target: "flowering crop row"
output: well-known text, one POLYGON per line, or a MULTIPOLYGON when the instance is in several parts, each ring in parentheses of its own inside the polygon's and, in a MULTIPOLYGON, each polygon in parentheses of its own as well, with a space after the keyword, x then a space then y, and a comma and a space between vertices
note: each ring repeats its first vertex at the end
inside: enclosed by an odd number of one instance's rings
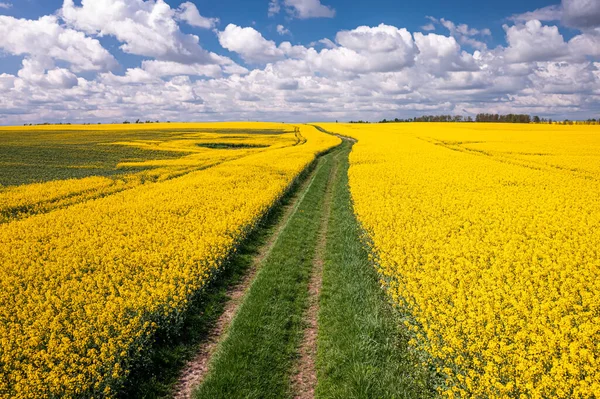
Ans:
POLYGON ((350 183, 356 212, 369 237, 383 283, 392 299, 406 315, 406 324, 414 333, 413 345, 423 350, 446 378, 439 391, 448 397, 533 398, 600 398, 600 220, 600 132, 597 127, 524 126, 457 124, 322 125, 326 129, 358 139, 351 156, 350 183))
MULTIPOLYGON (((72 397, 77 396, 105 397, 114 395, 121 385, 132 363, 151 343, 157 329, 168 330, 179 323, 191 298, 200 290, 249 232, 317 154, 339 144, 339 139, 321 133, 311 127, 302 127, 293 137, 301 135, 305 140, 303 144, 246 150, 245 156, 223 162, 210 168, 188 173, 184 176, 151 184, 145 184, 107 196, 0 225, 0 388, 0 398, 72 397)), ((246 130, 283 127, 278 125, 235 124, 233 128, 246 130)), ((215 125, 220 129, 227 129, 228 125, 215 125)), ((217 158, 222 151, 214 150, 217 158)))
MULTIPOLYGON (((191 133, 186 130, 179 132, 175 129, 167 139, 119 141, 98 145, 124 148, 133 147, 142 149, 149 159, 131 160, 124 160, 117 165, 117 173, 111 176, 93 176, 85 178, 61 180, 10 187, 0 189, 0 223, 22 218, 50 211, 133 188, 143 184, 158 182, 178 177, 197 170, 203 169, 246 156, 253 153, 296 145, 298 141, 293 128, 287 133, 269 135, 240 133, 227 135, 211 133, 191 133), (153 159, 153 155, 161 152, 179 154, 168 159, 153 159), (212 149, 216 145, 225 149, 212 149), (228 150, 226 146, 231 146, 235 151, 228 150)), ((63 132, 60 138, 52 138, 53 143, 62 144, 78 140, 77 133, 69 134, 63 132)), ((28 160, 24 159, 25 165, 28 160)))

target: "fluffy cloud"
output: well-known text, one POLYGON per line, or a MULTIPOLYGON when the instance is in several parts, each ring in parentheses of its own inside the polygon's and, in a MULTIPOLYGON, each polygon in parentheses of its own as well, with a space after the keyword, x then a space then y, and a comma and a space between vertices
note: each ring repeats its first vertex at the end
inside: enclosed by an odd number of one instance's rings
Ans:
POLYGON ((330 41, 325 41, 326 48, 320 51, 302 46, 294 46, 289 42, 284 42, 278 45, 273 41, 265 39, 261 33, 250 27, 244 28, 231 24, 223 31, 218 33, 219 40, 222 46, 230 51, 238 53, 246 61, 252 63, 266 63, 279 61, 287 58, 300 60, 295 65, 300 66, 313 73, 321 73, 340 78, 348 74, 352 75, 365 73, 397 71, 413 64, 418 51, 411 35, 406 29, 400 29, 383 24, 376 27, 362 26, 350 31, 341 31, 336 36, 337 45, 330 41))
POLYGON ((557 5, 552 5, 539 9, 521 14, 514 15, 508 19, 514 22, 525 22, 533 20, 544 21, 557 21, 561 19, 563 15, 563 11, 561 6, 557 5))
POLYGON ((505 51, 505 56, 508 61, 514 63, 540 61, 549 61, 559 59, 566 57, 569 53, 568 45, 556 26, 545 26, 539 21, 533 20, 521 25, 510 26, 504 25, 509 46, 505 51))
POLYGON ((219 21, 219 18, 208 18, 201 16, 195 4, 189 2, 185 2, 180 5, 175 15, 178 20, 184 21, 188 23, 189 25, 200 28, 209 29, 214 28, 219 21))
POLYGON ((277 25, 277 27, 276 29, 278 34, 283 36, 284 35, 288 35, 292 33, 286 28, 282 25, 277 25))
POLYGON ((323 50, 322 53, 328 55, 330 59, 340 57, 334 61, 340 69, 346 69, 345 64, 359 63, 357 67, 348 69, 358 72, 381 72, 398 71, 415 63, 414 59, 418 51, 411 35, 405 28, 399 29, 392 26, 382 24, 376 27, 362 26, 350 31, 341 31, 336 36, 336 41, 340 46, 330 50, 323 50))
POLYGON ((512 16, 510 19, 516 22, 524 22, 532 20, 549 21, 554 21, 561 20, 564 25, 575 28, 582 29, 586 29, 600 27, 600 2, 596 0, 562 0, 561 5, 553 5, 522 14, 512 16))
POLYGON ((283 50, 277 47, 275 42, 265 39, 260 32, 251 27, 243 28, 233 24, 229 24, 224 31, 218 33, 219 41, 222 47, 230 51, 240 54, 247 62, 254 63, 269 62, 284 58, 285 54, 283 50))
POLYGON ((453 72, 475 70, 479 68, 474 59, 470 54, 461 51, 461 47, 453 37, 449 37, 432 33, 425 35, 419 32, 414 35, 416 44, 419 51, 419 55, 417 60, 421 69, 427 71, 436 76, 442 76, 449 72, 453 72))
POLYGON ((482 37, 491 36, 491 31, 487 28, 481 30, 469 27, 467 24, 456 24, 453 22, 444 18, 438 19, 430 16, 426 17, 431 21, 431 23, 421 28, 426 31, 431 31, 435 30, 435 24, 441 25, 449 31, 450 35, 456 39, 461 45, 468 45, 479 50, 487 49, 487 45, 480 40, 474 38, 477 37, 482 37))
POLYGON ((600 27, 600 2, 596 0, 562 0, 563 16, 563 22, 568 26, 579 28, 583 28, 600 27))
POLYGON ((86 37, 84 33, 62 27, 55 16, 46 16, 36 20, 15 19, 9 16, 0 16, 0 49, 15 55, 26 55, 38 58, 46 58, 63 61, 69 63, 72 70, 76 72, 106 70, 114 67, 117 63, 114 57, 102 46, 98 40, 86 37))
POLYGON ((164 61, 193 64, 216 64, 227 63, 225 59, 205 50, 200 46, 198 36, 182 33, 175 19, 181 19, 193 25, 212 23, 202 18, 193 4, 185 2, 179 10, 174 10, 162 0, 82 0, 81 7, 76 6, 73 0, 65 0, 61 12, 62 17, 71 27, 93 35, 110 35, 115 37, 124 44, 120 47, 124 52, 158 59, 164 61))
POLYGON ((276 15, 280 13, 281 9, 281 4, 280 6, 279 0, 270 0, 269 3, 268 11, 268 15, 271 17, 276 15))
POLYGON ((0 9, 8 9, 12 8, 12 4, 11 3, 1 2, 0 3, 0 9))
POLYGON ((600 57, 600 29, 595 29, 574 37, 569 41, 569 46, 571 53, 575 56, 583 56, 600 57))
POLYGON ((53 65, 36 59, 25 59, 23 62, 23 68, 18 72, 18 76, 20 79, 19 84, 38 86, 45 89, 49 88, 64 89, 69 89, 78 85, 78 77, 68 70, 63 68, 54 68, 53 65))
POLYGON ((282 8, 282 3, 288 15, 299 19, 320 18, 333 18, 336 12, 332 7, 322 4, 320 0, 280 0, 270 0, 268 12, 270 16, 274 16, 280 12, 282 8))

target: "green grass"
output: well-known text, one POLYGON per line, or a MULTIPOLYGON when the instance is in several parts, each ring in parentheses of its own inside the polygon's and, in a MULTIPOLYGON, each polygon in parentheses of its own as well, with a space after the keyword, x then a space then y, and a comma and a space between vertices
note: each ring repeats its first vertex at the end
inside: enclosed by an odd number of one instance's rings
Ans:
POLYGON ((196 133, 272 135, 284 134, 284 130, 212 129, 154 129, 150 127, 146 130, 102 130, 102 126, 98 126, 98 130, 13 130, 0 131, 0 186, 12 186, 57 180, 95 176, 104 176, 109 177, 150 168, 117 168, 118 164, 124 162, 141 162, 149 160, 175 159, 182 157, 186 153, 136 148, 131 146, 105 145, 120 141, 186 139, 196 133))
MULTIPOLYGON (((330 219, 320 302, 317 365, 318 383, 316 391, 316 398, 371 398, 375 399, 394 398, 435 398, 430 371, 421 366, 417 355, 411 352, 407 344, 408 338, 378 282, 378 275, 369 260, 368 253, 360 238, 361 228, 354 215, 348 184, 349 161, 346 155, 342 162, 340 172, 334 186, 334 197, 330 219)), ((345 141, 344 150, 347 154, 352 146, 345 141)))
POLYGON ((129 131, 125 132, 111 131, 0 131, 0 185, 9 186, 93 176, 113 176, 142 170, 145 168, 117 168, 118 163, 163 159, 175 159, 182 156, 181 152, 154 151, 128 146, 104 145, 118 141, 149 140, 169 139, 177 136, 178 132, 150 131, 129 131))
POLYGON ((200 143, 196 145, 199 147, 213 149, 230 149, 234 150, 239 149, 253 149, 268 148, 270 145, 249 144, 239 143, 200 143))
POLYGON ((216 353, 205 381, 195 393, 195 398, 264 398, 282 398, 291 397, 290 378, 304 326, 303 315, 308 303, 308 285, 318 238, 325 195, 333 165, 334 152, 322 158, 312 183, 294 215, 290 219, 263 265, 230 327, 227 335, 216 353))

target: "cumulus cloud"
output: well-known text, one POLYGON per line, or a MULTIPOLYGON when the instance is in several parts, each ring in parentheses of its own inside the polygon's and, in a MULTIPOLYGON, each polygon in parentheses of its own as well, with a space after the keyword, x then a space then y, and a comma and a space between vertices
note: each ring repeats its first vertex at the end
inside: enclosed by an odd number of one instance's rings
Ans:
POLYGON ((525 22, 533 20, 544 21, 557 21, 561 19, 563 14, 562 6, 558 5, 552 5, 521 14, 514 15, 508 18, 514 22, 525 22))
POLYGON ((336 42, 341 46, 330 50, 322 50, 324 54, 339 56, 335 61, 340 69, 345 69, 344 64, 348 55, 365 66, 350 69, 356 71, 370 71, 381 72, 398 71, 413 64, 415 56, 418 52, 411 33, 404 28, 400 29, 388 25, 382 24, 376 27, 361 26, 353 30, 339 32, 336 36, 336 42))
POLYGON ((575 57, 587 56, 594 57, 600 57, 600 29, 595 29, 597 30, 592 30, 577 36, 573 37, 569 42, 569 47, 571 54, 575 57))
POLYGON ((84 33, 62 27, 55 16, 44 16, 37 20, 18 19, 8 16, 0 16, 0 49, 15 55, 25 55, 63 61, 69 63, 72 70, 76 72, 106 70, 114 67, 117 63, 114 57, 102 46, 98 40, 86 37, 84 33))
POLYGON ((579 28, 584 28, 600 27, 600 2, 596 0, 563 0, 562 3, 563 14, 562 19, 564 23, 568 26, 579 28))
POLYGON ((278 14, 281 10, 281 6, 279 0, 270 0, 269 3, 268 11, 268 15, 271 17, 278 14))
POLYGON ((562 0, 561 5, 553 5, 522 14, 515 15, 508 19, 517 22, 526 22, 531 20, 548 21, 560 21, 565 25, 573 28, 582 29, 596 28, 600 26, 600 2, 596 0, 562 0))
POLYGON ((54 68, 53 65, 38 59, 25 59, 23 62, 23 67, 18 73, 18 77, 22 79, 18 82, 21 84, 25 83, 43 88, 69 89, 78 85, 78 80, 77 76, 67 69, 61 68, 54 68))
POLYGON ((185 2, 179 10, 174 10, 162 0, 83 0, 80 7, 76 6, 73 0, 64 0, 61 15, 68 25, 74 28, 93 35, 110 35, 116 37, 122 43, 121 50, 127 53, 155 58, 159 60, 193 64, 217 64, 228 62, 223 58, 205 50, 200 46, 198 36, 182 33, 176 21, 177 17, 191 24, 212 24, 200 16, 195 6, 185 2))
POLYGON ((505 56, 508 61, 514 63, 540 61, 548 61, 560 59, 568 56, 569 52, 568 45, 556 26, 545 26, 539 21, 533 20, 526 23, 513 26, 504 25, 507 41, 509 45, 505 51, 505 56))
POLYGON ((421 68, 436 76, 440 76, 445 75, 449 72, 453 72, 475 70, 479 69, 474 59, 470 54, 461 51, 461 47, 453 37, 449 37, 432 33, 425 35, 417 31, 414 36, 416 45, 419 50, 419 54, 417 60, 421 68))
POLYGON ((288 15, 299 19, 320 18, 333 18, 337 12, 332 7, 322 4, 320 0, 270 0, 268 12, 269 16, 273 16, 281 12, 282 4, 288 15))
POLYGON ((187 22, 190 25, 195 27, 207 29, 211 29, 215 27, 219 20, 218 18, 207 18, 200 15, 199 11, 196 6, 196 5, 190 2, 185 2, 180 5, 175 14, 175 15, 178 20, 187 22))
POLYGON ((276 29, 278 34, 283 36, 284 35, 288 35, 292 33, 286 28, 282 25, 277 25, 276 29))
POLYGON ((475 38, 476 37, 482 37, 491 36, 491 31, 486 28, 482 30, 470 27, 466 24, 456 24, 453 22, 444 18, 438 19, 430 16, 426 17, 431 21, 431 23, 421 28, 426 31, 431 31, 435 30, 435 24, 439 24, 448 30, 451 36, 463 45, 467 45, 480 50, 487 49, 487 45, 482 41, 475 38))
POLYGON ((285 54, 283 50, 277 47, 274 41, 266 40, 260 32, 251 27, 243 28, 233 24, 229 24, 224 31, 220 31, 218 34, 219 41, 222 47, 230 51, 240 54, 246 62, 255 63, 269 62, 284 58, 285 54))

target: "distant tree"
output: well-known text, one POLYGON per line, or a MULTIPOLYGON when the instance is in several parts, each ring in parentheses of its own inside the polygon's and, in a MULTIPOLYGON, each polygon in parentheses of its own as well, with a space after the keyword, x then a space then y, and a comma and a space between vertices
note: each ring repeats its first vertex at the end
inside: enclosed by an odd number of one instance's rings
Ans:
POLYGON ((537 124, 541 122, 540 117, 536 115, 535 117, 534 115, 533 122, 537 124))

